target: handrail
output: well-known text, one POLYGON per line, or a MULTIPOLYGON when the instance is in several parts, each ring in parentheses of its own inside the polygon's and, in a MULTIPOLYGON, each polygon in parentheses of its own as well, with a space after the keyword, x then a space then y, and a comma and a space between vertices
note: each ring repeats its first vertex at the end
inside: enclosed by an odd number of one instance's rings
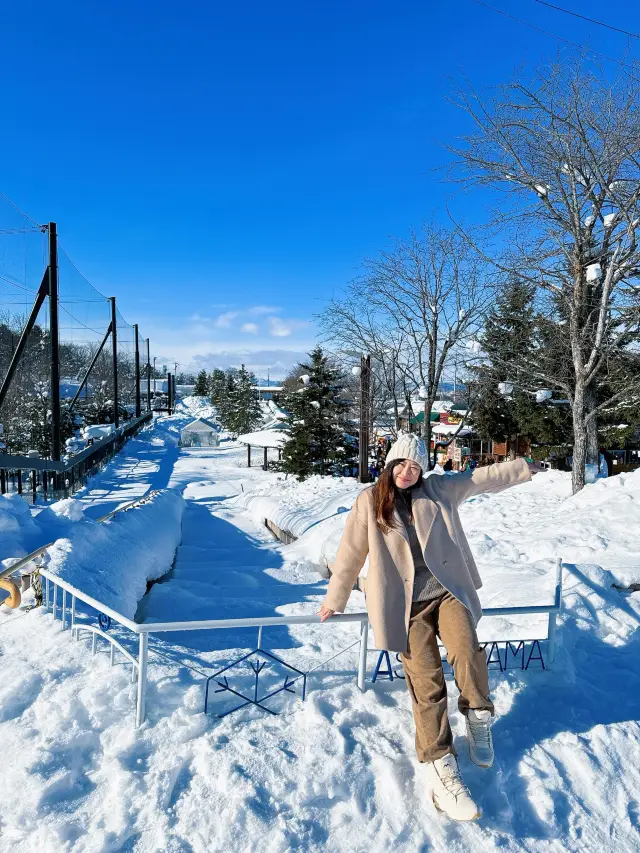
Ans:
POLYGON ((86 460, 111 443, 133 431, 139 426, 152 418, 152 412, 146 412, 136 418, 132 418, 112 433, 99 439, 73 456, 69 457, 67 461, 59 461, 38 457, 34 458, 6 453, 0 453, 0 467, 10 470, 14 469, 54 471, 60 473, 67 471, 86 460))
MULTIPOLYGON (((263 627, 276 625, 317 624, 322 621, 317 614, 290 616, 177 622, 137 623, 82 592, 46 569, 41 569, 40 573, 46 580, 46 606, 49 607, 49 582, 54 586, 53 605, 52 609, 55 620, 58 585, 63 589, 62 614, 63 631, 66 623, 66 595, 71 592, 72 623, 75 612, 76 597, 106 615, 138 635, 139 645, 137 672, 136 728, 143 724, 146 717, 146 701, 147 671, 150 634, 188 630, 196 630, 259 627, 258 649, 263 627)), ((504 607, 488 608, 482 612, 486 616, 548 614, 548 662, 553 663, 555 655, 556 618, 562 609, 562 558, 556 558, 556 586, 553 604, 516 607, 504 607)), ((359 657, 357 675, 357 683, 360 690, 365 691, 368 644, 369 619, 367 612, 333 614, 329 623, 360 622, 359 657)), ((101 633, 96 629, 92 629, 94 634, 101 633)))

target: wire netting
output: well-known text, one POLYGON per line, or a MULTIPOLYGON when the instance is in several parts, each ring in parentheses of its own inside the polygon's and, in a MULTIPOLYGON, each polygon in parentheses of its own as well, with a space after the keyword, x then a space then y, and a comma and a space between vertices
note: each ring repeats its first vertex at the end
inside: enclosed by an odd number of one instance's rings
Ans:
MULTIPOLYGON (((38 224, 25 215, 0 193, 0 381, 4 380, 19 342, 22 330, 30 314, 46 268, 47 235, 38 224)), ((50 358, 49 314, 45 303, 39 311, 9 390, 0 409, 0 422, 3 426, 0 442, 16 452, 23 452, 32 447, 39 448, 48 445, 50 431, 48 427, 50 358)))
MULTIPOLYGON (((89 434, 86 428, 98 424, 113 424, 116 419, 113 338, 111 334, 112 301, 96 289, 77 268, 62 246, 58 243, 58 318, 62 453, 71 454, 81 449, 89 434)), ((49 255, 49 229, 30 219, 0 193, 0 385, 4 383, 24 329, 47 270, 49 255)), ((42 457, 50 457, 52 436, 50 302, 48 295, 39 310, 0 409, 0 423, 4 426, 0 435, 0 451, 23 455, 35 451, 42 457)), ((121 425, 136 415, 136 363, 135 328, 116 309, 117 371, 118 419, 121 425)), ((141 413, 147 410, 147 351, 145 337, 139 334, 141 413)))

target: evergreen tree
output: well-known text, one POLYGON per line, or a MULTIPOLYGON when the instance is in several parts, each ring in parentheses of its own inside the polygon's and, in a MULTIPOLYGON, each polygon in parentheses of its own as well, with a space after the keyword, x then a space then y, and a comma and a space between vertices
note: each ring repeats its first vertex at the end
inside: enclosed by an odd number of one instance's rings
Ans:
POLYGON ((235 395, 236 387, 236 375, 237 371, 230 369, 224 373, 224 386, 220 391, 218 400, 215 404, 218 412, 218 416, 221 426, 227 431, 232 432, 235 395))
POLYGON ((222 398, 226 392, 227 378, 225 371, 217 368, 211 372, 209 379, 209 391, 212 404, 219 410, 222 398))
POLYGON ((228 431, 234 436, 240 435, 251 432, 262 420, 262 414, 257 389, 257 381, 254 375, 246 370, 243 364, 234 378, 234 386, 229 398, 226 418, 228 431))
POLYGON ((500 441, 513 440, 519 435, 528 437, 536 443, 558 443, 564 440, 570 426, 566 411, 555 405, 537 403, 534 395, 521 387, 531 385, 530 369, 531 355, 535 350, 537 363, 544 357, 557 363, 564 359, 567 342, 558 323, 535 313, 533 302, 535 288, 513 276, 499 293, 494 310, 486 319, 484 333, 480 341, 487 358, 484 364, 475 369, 476 378, 474 383, 477 400, 473 407, 472 417, 474 426, 482 438, 500 441), (501 382, 511 387, 507 393, 501 393, 501 382))
POLYGON ((194 394, 198 396, 206 396, 209 392, 207 372, 203 369, 199 373, 196 379, 194 390, 194 394))
POLYGON ((341 398, 340 372, 331 367, 319 345, 310 354, 310 361, 302 365, 302 385, 285 396, 285 407, 289 413, 287 421, 288 439, 282 450, 281 470, 294 474, 301 480, 315 473, 324 474, 340 472, 354 457, 354 446, 344 437, 347 424, 347 402, 341 398))

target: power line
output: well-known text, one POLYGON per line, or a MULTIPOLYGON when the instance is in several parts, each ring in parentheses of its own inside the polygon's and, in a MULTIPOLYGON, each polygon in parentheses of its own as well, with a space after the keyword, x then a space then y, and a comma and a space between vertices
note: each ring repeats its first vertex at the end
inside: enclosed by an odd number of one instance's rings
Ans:
POLYGON ((591 23, 607 28, 625 35, 638 39, 640 39, 640 35, 617 27, 606 23, 583 15, 578 13, 550 3, 545 0, 533 0, 540 4, 591 23))
MULTIPOLYGON (((534 30, 567 44, 605 59, 627 69, 637 72, 640 72, 640 66, 630 65, 625 62, 589 48, 584 45, 565 38, 528 22, 509 13, 486 3, 481 0, 472 0, 474 3, 506 17, 534 30)), ((630 75, 633 80, 640 83, 640 78, 630 75)))

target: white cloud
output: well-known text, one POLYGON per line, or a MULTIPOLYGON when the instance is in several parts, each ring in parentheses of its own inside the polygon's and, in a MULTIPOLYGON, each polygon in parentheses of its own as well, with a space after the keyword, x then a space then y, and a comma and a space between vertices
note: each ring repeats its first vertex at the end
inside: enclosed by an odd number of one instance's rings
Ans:
POLYGON ((288 337, 297 329, 302 328, 308 325, 308 321, 290 320, 285 320, 275 317, 269 318, 270 332, 273 337, 288 337))
POLYGON ((259 329, 258 325, 254 323, 246 323, 241 326, 241 331, 252 334, 257 334, 259 329))
POLYGON ((215 325, 219 328, 229 328, 232 322, 238 315, 238 311, 230 311, 219 315, 215 321, 215 325))

